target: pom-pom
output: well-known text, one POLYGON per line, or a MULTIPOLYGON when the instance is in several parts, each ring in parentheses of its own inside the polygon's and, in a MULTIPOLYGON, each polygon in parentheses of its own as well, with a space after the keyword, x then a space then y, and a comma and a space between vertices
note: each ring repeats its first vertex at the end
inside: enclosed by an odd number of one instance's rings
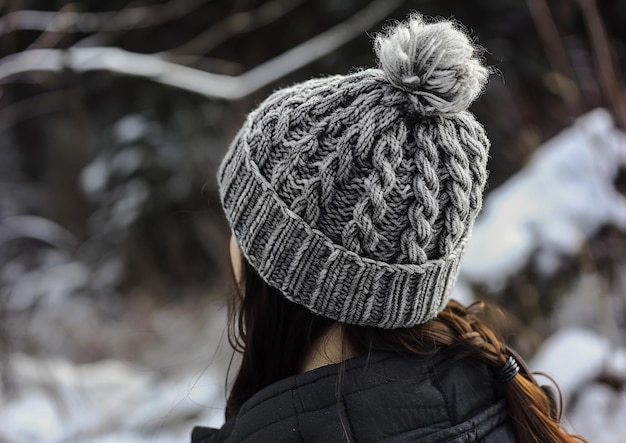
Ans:
POLYGON ((485 87, 489 71, 481 62, 478 49, 470 40, 466 34, 449 21, 426 23, 420 14, 411 16, 407 21, 390 28, 375 39, 375 51, 379 61, 379 66, 388 81, 396 87, 408 93, 418 112, 424 115, 431 115, 460 112, 467 109, 480 94, 485 87))

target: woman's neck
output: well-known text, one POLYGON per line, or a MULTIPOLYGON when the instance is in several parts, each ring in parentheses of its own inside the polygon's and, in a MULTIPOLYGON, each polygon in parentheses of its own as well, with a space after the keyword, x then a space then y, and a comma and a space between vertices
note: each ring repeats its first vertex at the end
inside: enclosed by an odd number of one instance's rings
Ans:
POLYGON ((339 323, 331 328, 314 343, 309 353, 306 357, 302 366, 301 373, 322 367, 327 365, 339 363, 349 358, 354 357, 354 353, 349 348, 344 339, 343 329, 339 323))

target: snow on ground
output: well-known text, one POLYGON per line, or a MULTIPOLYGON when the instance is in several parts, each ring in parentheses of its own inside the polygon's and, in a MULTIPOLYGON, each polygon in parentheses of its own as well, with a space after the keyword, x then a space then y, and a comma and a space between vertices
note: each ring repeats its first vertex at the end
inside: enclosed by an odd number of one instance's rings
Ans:
POLYGON ((163 443, 187 441, 192 427, 198 423, 219 426, 223 421, 224 386, 214 368, 192 372, 186 371, 173 377, 163 379, 153 372, 119 361, 104 361, 91 364, 75 365, 63 360, 35 358, 17 354, 9 358, 17 395, 13 397, 4 396, 3 400, 10 399, 0 412, 0 441, 7 442, 133 442, 158 442, 163 443))
MULTIPOLYGON (((626 441, 626 389, 611 386, 598 380, 600 376, 607 375, 623 382, 626 378, 626 350, 613 346, 607 338, 595 332, 580 328, 566 328, 559 331, 547 340, 530 364, 532 370, 548 373, 556 381, 564 400, 564 407, 571 410, 565 418, 566 427, 571 431, 581 435, 593 443, 612 443, 626 441)), ((540 383, 546 382, 540 378, 540 383)))
POLYGON ((618 391, 605 384, 593 383, 582 387, 578 395, 577 407, 569 415, 570 429, 587 439, 591 443, 613 443, 626 441, 626 403, 626 390, 618 391))
POLYGON ((223 301, 216 296, 209 300, 190 301, 186 304, 151 305, 137 296, 138 306, 129 304, 123 316, 102 318, 102 311, 85 298, 72 298, 71 303, 51 304, 34 311, 34 316, 28 319, 21 317, 10 324, 22 328, 40 344, 38 356, 13 354, 2 356, 3 371, 10 382, 0 394, 0 443, 73 443, 138 442, 171 443, 189 440, 191 429, 196 425, 219 426, 223 423, 226 373, 232 353, 224 334, 226 315, 223 301), (90 346, 100 355, 119 355, 118 359, 101 360, 91 364, 77 364, 66 358, 42 356, 59 352, 84 357, 90 346))
POLYGON ((626 374, 626 351, 622 349, 615 349, 606 337, 590 330, 579 328, 566 328, 557 332, 547 340, 535 356, 530 365, 533 371, 545 372, 554 378, 560 389, 567 407, 567 402, 580 387, 592 381, 605 371, 626 374))

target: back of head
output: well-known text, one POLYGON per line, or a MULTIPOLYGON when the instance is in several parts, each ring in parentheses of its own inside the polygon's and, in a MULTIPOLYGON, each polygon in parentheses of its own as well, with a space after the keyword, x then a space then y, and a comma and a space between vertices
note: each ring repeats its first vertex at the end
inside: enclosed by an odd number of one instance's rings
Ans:
POLYGON ((445 307, 454 284, 465 245, 481 205, 489 143, 483 128, 466 109, 483 90, 488 74, 469 38, 449 21, 429 24, 416 14, 405 23, 398 24, 377 37, 374 44, 380 67, 347 74, 310 80, 275 92, 250 114, 230 148, 219 170, 220 191, 225 212, 243 255, 264 280, 290 300, 315 313, 343 323, 392 329, 413 326, 431 320, 445 307))
POLYGON ((237 329, 244 348, 243 363, 228 400, 227 417, 234 416, 248 397, 279 378, 297 373, 311 344, 338 322, 344 324, 344 339, 357 354, 377 350, 426 357, 442 351, 456 352, 459 358, 470 357, 493 370, 494 381, 503 385, 519 442, 553 441, 574 442, 572 437, 560 429, 556 404, 537 384, 518 356, 489 328, 480 321, 476 307, 467 309, 449 300, 465 246, 482 203, 489 143, 484 130, 468 109, 486 85, 488 70, 482 65, 477 48, 455 24, 447 21, 428 23, 418 14, 378 35, 374 43, 379 67, 346 74, 314 79, 276 91, 250 114, 230 147, 218 173, 221 199, 229 223, 244 258, 245 296, 241 301, 237 329))

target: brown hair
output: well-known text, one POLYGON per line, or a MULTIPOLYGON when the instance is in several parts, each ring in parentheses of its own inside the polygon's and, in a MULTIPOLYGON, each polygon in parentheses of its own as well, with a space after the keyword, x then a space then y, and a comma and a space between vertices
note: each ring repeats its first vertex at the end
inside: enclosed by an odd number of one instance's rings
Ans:
MULTIPOLYGON (((475 359, 494 369, 501 368, 512 354, 521 366, 520 372, 510 381, 502 386, 508 401, 508 410, 519 443, 554 442, 585 442, 584 438, 566 433, 560 426, 560 406, 550 392, 539 386, 521 358, 491 329, 479 317, 484 307, 484 303, 477 303, 467 308, 452 300, 438 317, 426 323, 412 328, 387 330, 379 328, 350 325, 342 325, 345 345, 358 356, 374 351, 393 352, 414 356, 433 356, 440 351, 453 352, 460 357, 475 359)), ((242 269, 244 293, 233 299, 229 329, 229 339, 234 348, 242 354, 241 366, 232 386, 227 402, 226 419, 233 417, 245 401, 258 391, 276 381, 298 373, 314 343, 337 322, 312 313, 302 306, 290 302, 276 289, 266 284, 251 266, 243 259, 242 269)))

